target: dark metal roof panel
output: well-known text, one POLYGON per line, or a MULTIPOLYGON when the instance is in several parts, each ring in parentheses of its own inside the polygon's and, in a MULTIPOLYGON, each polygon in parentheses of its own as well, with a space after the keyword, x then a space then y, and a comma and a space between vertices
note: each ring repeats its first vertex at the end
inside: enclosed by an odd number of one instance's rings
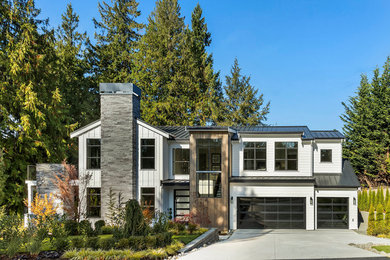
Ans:
POLYGON ((242 133, 302 133, 302 139, 307 140, 313 139, 311 132, 307 126, 234 126, 236 127, 232 127, 232 128, 237 130, 237 132, 242 133))
POLYGON ((238 183, 288 183, 315 183, 315 178, 314 178, 310 176, 252 176, 250 177, 247 176, 243 177, 231 177, 229 182, 238 183))
POLYGON ((189 139, 189 132, 187 131, 185 126, 157 126, 155 127, 170 134, 174 136, 176 140, 177 139, 189 139))
POLYGON ((352 166, 348 160, 343 160, 343 167, 342 172, 341 174, 327 173, 314 173, 314 176, 316 180, 316 186, 319 187, 335 188, 340 187, 346 187, 355 188, 360 187, 360 183, 356 175, 352 166))
POLYGON ((319 130, 314 131, 311 131, 312 135, 315 139, 343 139, 345 138, 343 134, 336 130, 327 131, 323 130, 319 130))

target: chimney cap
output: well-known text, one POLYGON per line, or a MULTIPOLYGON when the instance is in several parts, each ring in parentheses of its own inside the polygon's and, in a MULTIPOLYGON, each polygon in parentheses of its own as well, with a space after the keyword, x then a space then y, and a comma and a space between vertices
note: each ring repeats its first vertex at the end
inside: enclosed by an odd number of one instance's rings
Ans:
POLYGON ((100 83, 99 86, 99 90, 100 94, 134 94, 138 96, 142 95, 141 94, 141 89, 132 83, 100 83))

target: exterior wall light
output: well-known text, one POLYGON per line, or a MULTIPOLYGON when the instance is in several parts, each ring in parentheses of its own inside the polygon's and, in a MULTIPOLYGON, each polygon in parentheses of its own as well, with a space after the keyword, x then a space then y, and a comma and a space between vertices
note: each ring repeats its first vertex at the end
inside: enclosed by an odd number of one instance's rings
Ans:
POLYGON ((354 196, 353 201, 353 205, 356 206, 356 198, 354 196))
POLYGON ((313 197, 310 197, 310 206, 313 206, 313 197))
POLYGON ((230 200, 231 198, 231 202, 232 204, 234 199, 232 195, 231 197, 230 200))

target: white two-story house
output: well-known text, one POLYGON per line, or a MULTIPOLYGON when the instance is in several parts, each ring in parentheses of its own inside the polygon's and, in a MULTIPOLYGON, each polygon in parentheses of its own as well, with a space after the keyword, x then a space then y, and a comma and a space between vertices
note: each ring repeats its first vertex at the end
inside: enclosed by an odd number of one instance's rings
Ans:
POLYGON ((342 145, 344 137, 339 131, 313 131, 305 126, 237 126, 226 127, 212 126, 153 126, 140 119, 140 89, 131 84, 101 84, 101 119, 77 130, 71 134, 71 138, 78 138, 79 146, 79 160, 78 167, 80 176, 91 175, 85 190, 86 203, 82 204, 87 216, 92 219, 104 219, 107 213, 108 193, 110 189, 117 193, 121 192, 125 199, 138 199, 142 205, 147 205, 158 211, 166 212, 174 219, 190 214, 202 225, 217 227, 222 231, 243 228, 289 228, 310 230, 324 228, 358 229, 357 189, 360 185, 349 162, 342 159, 342 145))

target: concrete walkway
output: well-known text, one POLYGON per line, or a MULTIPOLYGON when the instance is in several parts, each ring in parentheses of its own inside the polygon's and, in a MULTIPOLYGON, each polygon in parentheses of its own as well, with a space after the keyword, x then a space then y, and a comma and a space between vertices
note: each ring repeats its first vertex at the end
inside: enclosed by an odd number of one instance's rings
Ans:
POLYGON ((224 241, 219 242, 190 253, 180 258, 184 260, 199 259, 211 259, 215 260, 220 259, 238 259, 242 260, 247 259, 306 259, 343 258, 359 258, 382 257, 372 252, 347 245, 350 243, 361 244, 369 243, 390 245, 390 239, 383 239, 359 234, 351 230, 317 230, 313 231, 299 230, 236 230, 230 238, 224 241))

